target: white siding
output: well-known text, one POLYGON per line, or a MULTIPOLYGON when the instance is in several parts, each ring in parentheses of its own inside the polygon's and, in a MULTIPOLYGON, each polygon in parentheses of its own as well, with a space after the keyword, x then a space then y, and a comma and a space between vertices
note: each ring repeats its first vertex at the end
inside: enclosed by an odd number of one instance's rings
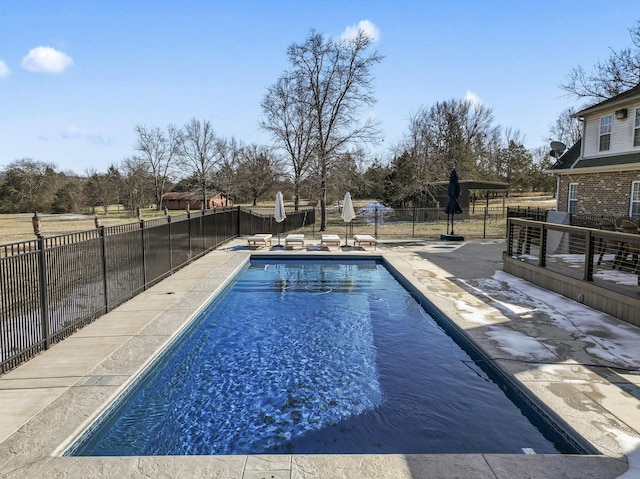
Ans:
POLYGON ((604 111, 585 118, 584 145, 583 155, 585 158, 606 156, 640 151, 640 147, 633 147, 635 109, 640 107, 640 101, 626 107, 627 109, 627 118, 623 119, 615 119, 615 111, 622 107, 604 111), (611 146, 609 150, 600 152, 599 147, 600 133, 599 135, 600 122, 600 118, 609 114, 613 115, 613 119, 611 137, 611 146))
POLYGON ((591 118, 585 118, 585 126, 583 148, 584 148, 583 153, 584 158, 587 158, 602 155, 598 150, 599 140, 600 117, 593 117, 591 118))

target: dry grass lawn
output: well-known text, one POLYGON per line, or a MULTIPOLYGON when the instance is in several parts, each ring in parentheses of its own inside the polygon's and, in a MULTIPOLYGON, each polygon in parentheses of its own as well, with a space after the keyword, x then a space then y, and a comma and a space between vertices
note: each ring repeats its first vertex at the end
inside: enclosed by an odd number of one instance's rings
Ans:
MULTIPOLYGON (((94 215, 70 214, 39 214, 41 222, 41 234, 48 237, 57 235, 95 229, 94 215)), ((29 213, 19 214, 0 214, 0 244, 5 244, 35 239, 32 223, 33 214, 29 213)), ((101 224, 105 226, 109 226, 135 222, 137 218, 132 218, 123 212, 119 213, 110 213, 106 215, 99 215, 101 224)), ((149 210, 141 215, 143 219, 150 219, 163 214, 149 210)))
MULTIPOLYGON (((68 233, 90 230, 94 228, 94 215, 70 214, 53 215, 41 214, 41 234, 48 237, 68 233)), ((0 244, 5 244, 35 239, 32 224, 33 213, 23 213, 19 214, 0 214, 0 244)), ((401 227, 394 225, 379 225, 378 234, 385 239, 396 235, 400 237, 433 238, 447 231, 443 222, 435 222, 401 227)), ((484 237, 500 237, 504 231, 505 222, 490 218, 489 222, 466 221, 459 224, 460 234, 466 234, 471 238, 484 237)), ((524 196, 520 197, 500 198, 490 201, 490 207, 511 206, 532 207, 538 207, 542 209, 550 209, 555 207, 555 200, 549 196, 524 196)), ((103 226, 111 226, 120 224, 131 223, 137 221, 121 209, 113 206, 105 216, 101 211, 98 215, 103 226)), ((157 212, 152 209, 143 209, 140 216, 146 220, 163 216, 163 212, 157 212)), ((374 200, 355 200, 353 205, 356 209, 374 200)), ((335 233, 344 234, 344 227, 340 224, 327 226, 336 229, 335 233)), ((477 202, 476 208, 485 206, 485 202, 477 202)), ((269 207, 273 204, 266 202, 258 206, 269 207)), ((181 214, 184 212, 172 212, 172 214, 181 214)))

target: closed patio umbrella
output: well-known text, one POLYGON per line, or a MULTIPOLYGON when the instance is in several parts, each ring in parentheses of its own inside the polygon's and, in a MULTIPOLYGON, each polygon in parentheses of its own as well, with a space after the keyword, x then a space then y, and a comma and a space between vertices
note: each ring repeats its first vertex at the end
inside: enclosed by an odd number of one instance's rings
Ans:
POLYGON ((350 193, 346 192, 343 203, 342 217, 345 222, 346 227, 345 238, 345 246, 348 246, 348 239, 347 241, 348 234, 348 225, 356 216, 353 206, 350 193))
POLYGON ((448 239, 463 240, 464 238, 459 235, 455 235, 453 226, 455 214, 462 214, 462 209, 458 200, 460 193, 460 188, 459 181, 456 169, 454 168, 450 174, 448 189, 448 195, 449 199, 444 211, 448 214, 447 227, 448 228, 449 216, 451 219, 451 230, 450 234, 444 235, 443 239, 448 239))
MULTIPOLYGON (((284 205, 284 201, 282 193, 279 190, 276 195, 275 209, 274 214, 275 221, 278 223, 282 223, 285 220, 286 216, 284 205)), ((280 236, 278 232, 278 243, 277 247, 281 247, 280 242, 280 236)))

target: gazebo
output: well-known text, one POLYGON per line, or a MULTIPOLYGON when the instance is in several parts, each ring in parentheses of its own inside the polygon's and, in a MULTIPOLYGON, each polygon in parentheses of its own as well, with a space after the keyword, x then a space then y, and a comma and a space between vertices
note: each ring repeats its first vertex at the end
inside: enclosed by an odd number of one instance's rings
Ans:
MULTIPOLYGON (((475 204, 475 196, 477 192, 484 193, 488 205, 489 193, 502 191, 503 202, 509 187, 509 183, 493 181, 475 180, 459 180, 460 189, 459 203, 462 208, 466 209, 475 204)), ((432 182, 429 185, 435 187, 435 197, 441 207, 445 206, 449 199, 447 191, 449 181, 432 182)))

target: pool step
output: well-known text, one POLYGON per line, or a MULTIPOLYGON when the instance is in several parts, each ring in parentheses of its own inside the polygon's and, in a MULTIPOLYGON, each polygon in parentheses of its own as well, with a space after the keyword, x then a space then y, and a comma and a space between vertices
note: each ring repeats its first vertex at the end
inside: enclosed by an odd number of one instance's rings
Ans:
POLYGON ((300 280, 281 278, 277 278, 267 282, 263 281, 241 281, 236 284, 235 289, 242 292, 302 292, 319 293, 340 292, 345 293, 362 292, 366 291, 371 293, 372 285, 366 282, 355 282, 349 279, 325 280, 300 280))

